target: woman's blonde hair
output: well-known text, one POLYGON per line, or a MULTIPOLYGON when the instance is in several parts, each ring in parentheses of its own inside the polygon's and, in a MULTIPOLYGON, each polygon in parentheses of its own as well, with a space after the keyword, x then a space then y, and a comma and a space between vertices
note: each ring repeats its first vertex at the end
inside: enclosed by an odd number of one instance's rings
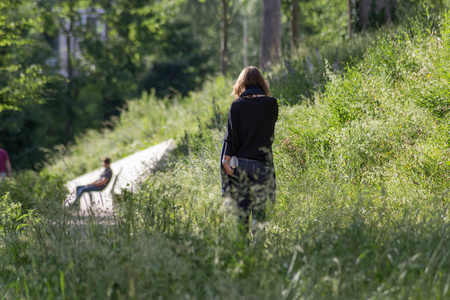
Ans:
POLYGON ((252 85, 256 85, 260 87, 263 91, 266 96, 271 96, 269 87, 269 83, 264 79, 259 70, 256 67, 250 66, 243 69, 233 87, 232 97, 233 95, 237 100, 240 95, 244 92, 246 88, 252 85))

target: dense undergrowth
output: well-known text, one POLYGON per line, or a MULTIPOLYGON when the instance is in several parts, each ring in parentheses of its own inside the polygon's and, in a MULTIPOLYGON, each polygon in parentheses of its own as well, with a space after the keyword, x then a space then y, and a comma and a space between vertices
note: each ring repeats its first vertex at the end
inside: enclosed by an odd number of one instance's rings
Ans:
MULTIPOLYGON (((429 29, 418 26, 380 38, 366 50, 363 59, 355 62, 342 74, 329 67, 323 89, 306 98, 286 85, 272 83, 272 88, 280 98, 280 116, 277 124, 274 148, 278 190, 276 202, 267 207, 268 218, 265 245, 250 247, 235 239, 235 223, 230 202, 220 197, 218 162, 233 80, 220 78, 207 84, 204 90, 178 100, 157 100, 151 95, 130 104, 116 122, 115 130, 99 133, 89 132, 65 155, 36 178, 25 173, 23 179, 1 184, 2 228, 0 287, 4 298, 61 299, 416 299, 444 299, 450 297, 450 228, 448 220, 449 142, 450 18, 444 17, 438 28, 429 29), (62 209, 59 201, 63 192, 60 176, 70 177, 92 166, 106 151, 115 159, 168 137, 175 138, 178 145, 172 156, 144 178, 138 191, 123 193, 113 227, 92 222, 81 228, 68 226, 69 214, 62 209), (17 187, 7 194, 11 184, 17 187)), ((304 71, 295 72, 295 66, 303 67, 300 61, 293 64, 292 83, 304 80, 304 71)))

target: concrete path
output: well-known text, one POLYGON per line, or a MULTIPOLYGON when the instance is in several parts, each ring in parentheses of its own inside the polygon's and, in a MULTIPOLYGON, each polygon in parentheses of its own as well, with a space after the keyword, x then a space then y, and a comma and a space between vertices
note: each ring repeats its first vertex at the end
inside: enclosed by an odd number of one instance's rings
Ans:
MULTIPOLYGON (((172 139, 138 152, 137 152, 118 161, 110 163, 113 174, 112 178, 106 189, 101 192, 84 193, 80 200, 80 212, 85 211, 100 215, 109 215, 113 210, 113 203, 112 194, 120 194, 123 188, 132 191, 136 186, 142 174, 155 166, 157 162, 161 160, 166 153, 176 147, 172 139)), ((74 191, 78 185, 86 185, 98 179, 104 168, 100 168, 94 171, 67 182, 66 185, 69 191, 74 191)), ((67 196, 66 206, 74 201, 74 192, 67 196)))

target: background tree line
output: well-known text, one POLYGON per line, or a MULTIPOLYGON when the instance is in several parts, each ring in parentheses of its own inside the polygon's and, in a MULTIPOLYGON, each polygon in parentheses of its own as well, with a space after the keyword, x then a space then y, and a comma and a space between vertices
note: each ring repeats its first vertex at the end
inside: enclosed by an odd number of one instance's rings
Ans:
MULTIPOLYGON (((0 3, 0 144, 9 151, 14 169, 34 168, 39 169, 54 146, 69 143, 86 129, 114 126, 111 117, 119 114, 126 101, 138 97, 144 91, 154 91, 158 97, 170 97, 175 94, 185 94, 200 87, 207 77, 220 73, 236 75, 244 65, 258 65, 268 70, 282 54, 295 53, 301 43, 325 44, 348 38, 359 32, 394 22, 405 13, 411 14, 423 1, 405 0, 351 0, 345 1, 305 0, 206 0, 202 1, 124 0, 5 0, 0 3)), ((441 6, 443 1, 433 0, 431 8, 441 6)))

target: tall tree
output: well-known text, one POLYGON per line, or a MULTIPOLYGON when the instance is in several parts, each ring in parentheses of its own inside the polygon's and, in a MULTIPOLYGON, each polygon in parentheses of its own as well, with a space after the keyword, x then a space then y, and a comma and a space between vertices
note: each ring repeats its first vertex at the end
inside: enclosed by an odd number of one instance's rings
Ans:
POLYGON ((299 43, 299 0, 291 0, 290 10, 291 14, 290 23, 291 43, 291 48, 292 52, 296 51, 298 47, 299 43))
POLYGON ((66 128, 66 136, 67 140, 72 140, 74 136, 74 130, 73 125, 74 119, 74 108, 77 104, 77 97, 79 93, 79 87, 76 83, 74 72, 75 67, 74 44, 74 38, 78 36, 79 27, 75 24, 81 20, 77 9, 79 8, 78 4, 78 0, 70 0, 68 1, 64 1, 60 3, 65 15, 58 18, 58 28, 60 29, 64 36, 66 43, 67 50, 65 56, 66 66, 65 66, 67 74, 67 90, 66 88, 67 97, 65 98, 68 102, 66 106, 67 120, 65 124, 66 128))
POLYGON ((261 41, 260 64, 261 68, 264 70, 268 69, 273 64, 277 62, 280 56, 281 52, 281 0, 263 0, 263 16, 262 20, 261 41))
POLYGON ((347 37, 350 38, 351 38, 352 34, 352 21, 353 11, 352 0, 347 0, 347 16, 348 14, 347 23, 347 37))
POLYGON ((229 12, 230 8, 230 1, 226 0, 219 0, 220 6, 219 4, 220 9, 216 11, 221 21, 221 45, 220 62, 220 66, 221 72, 224 76, 226 74, 228 65, 228 38, 229 28, 231 23, 232 17, 229 12))
MULTIPOLYGON (((208 1, 213 6, 215 14, 220 21, 221 27, 221 38, 220 61, 220 70, 223 75, 227 73, 229 61, 229 33, 230 27, 236 15, 239 11, 244 1, 240 0, 214 0, 208 1)), ((205 2, 205 0, 200 0, 200 2, 205 2)))
POLYGON ((39 40, 40 33, 43 32, 39 22, 37 6, 31 1, 27 0, 13 1, 15 0, 2 0, 0 3, 0 113, 5 110, 14 110, 19 109, 28 103, 38 100, 42 100, 42 92, 48 78, 43 73, 40 58, 42 57, 38 51, 45 52, 44 47, 39 40))
POLYGON ((12 163, 16 169, 26 166, 31 168, 35 162, 43 156, 35 155, 43 145, 41 141, 53 138, 53 132, 43 130, 37 135, 37 129, 40 124, 54 121, 50 114, 43 116, 38 114, 52 93, 48 86, 54 83, 55 77, 49 74, 46 59, 51 55, 51 50, 44 37, 41 17, 41 12, 35 0, 1 0, 0 5, 0 143, 8 150, 12 163))

